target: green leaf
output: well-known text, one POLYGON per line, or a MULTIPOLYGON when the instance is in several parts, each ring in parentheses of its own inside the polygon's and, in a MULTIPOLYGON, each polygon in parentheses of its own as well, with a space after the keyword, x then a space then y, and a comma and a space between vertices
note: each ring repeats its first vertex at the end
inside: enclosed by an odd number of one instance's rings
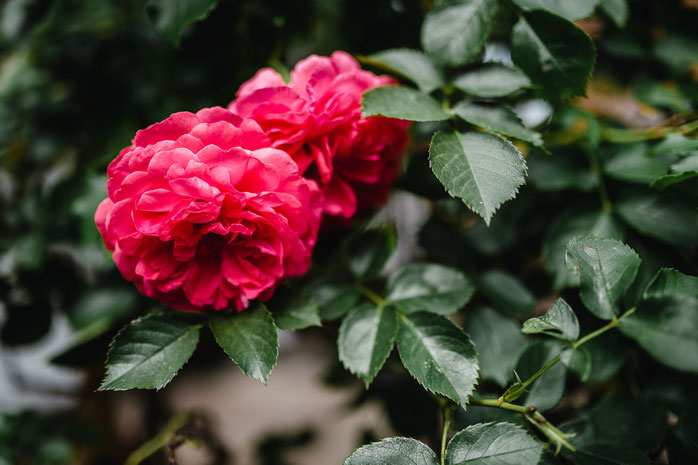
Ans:
POLYGON ((487 307, 483 307, 469 313, 467 332, 471 337, 479 356, 480 374, 482 378, 496 382, 500 387, 505 387, 512 377, 514 368, 521 352, 526 344, 526 338, 520 334, 518 325, 513 319, 505 317, 496 311, 487 307))
POLYGON ((604 164, 604 172, 611 177, 625 181, 648 184, 655 180, 658 177, 666 174, 671 165, 675 163, 678 158, 675 154, 667 153, 651 156, 648 155, 648 147, 644 144, 619 144, 614 147, 615 151, 604 164))
POLYGON ((427 14, 421 29, 421 41, 426 52, 441 61, 452 66, 458 66, 466 63, 472 59, 480 52, 486 41, 493 23, 493 19, 497 9, 497 2, 493 0, 460 0, 462 1, 448 3, 431 11, 427 14))
MULTIPOLYGON (((566 369, 563 363, 557 363, 550 368, 542 375, 528 386, 528 391, 522 403, 526 405, 534 405, 538 410, 545 411, 556 406, 562 397, 565 387, 566 369)), ((516 371, 522 380, 528 379, 560 353, 560 348, 558 344, 552 341, 536 341, 530 344, 522 354, 516 366, 516 371)))
POLYGON ((298 292, 289 288, 285 288, 277 290, 272 300, 267 304, 273 313, 276 325, 279 329, 286 330, 294 330, 301 329, 312 326, 320 326, 321 324, 318 305, 313 296, 308 294, 298 292))
POLYGON ((203 20, 214 10, 219 0, 148 0, 146 6, 146 10, 157 31, 175 46, 179 44, 181 36, 184 31, 191 23, 203 20))
POLYGON ((645 75, 641 75, 633 79, 631 86, 632 91, 634 95, 639 101, 652 107, 657 107, 666 108, 678 112, 684 112, 691 110, 691 100, 683 93, 681 88, 677 86, 674 81, 664 82, 655 80, 650 78, 645 75))
POLYGON ((394 227, 390 226, 370 229, 365 231, 351 242, 349 250, 350 254, 348 261, 349 268, 356 277, 363 280, 369 280, 374 279, 379 276, 393 252, 396 245, 396 235, 394 227))
POLYGON ((611 332, 592 339, 583 346, 590 353, 592 370, 588 382, 593 383, 600 383, 608 380, 619 372, 625 364, 628 358, 628 346, 626 342, 611 332))
POLYGON ((210 327, 217 342, 229 356, 247 376, 260 381, 266 384, 269 375, 277 361, 279 344, 278 343, 277 329, 271 314, 262 303, 258 303, 245 310, 236 314, 224 316, 214 315, 210 320, 210 327))
POLYGON ((525 334, 546 334, 563 340, 574 341, 579 337, 579 323, 576 314, 563 298, 559 298, 544 315, 526 320, 521 331, 525 334))
POLYGON ((698 212, 695 207, 679 198, 650 192, 638 192, 628 195, 616 204, 616 209, 620 217, 627 223, 639 232, 667 243, 684 247, 692 247, 698 245, 698 212))
POLYGON ((449 398, 461 405, 465 406, 477 383, 478 371, 478 364, 476 351, 468 335, 445 317, 425 312, 402 315, 397 339, 398 349, 402 362, 412 376, 428 390, 449 398))
POLYGON ((524 15, 514 27, 512 34, 512 59, 531 79, 534 83, 540 86, 539 91, 544 98, 552 100, 563 100, 571 97, 586 95, 586 86, 595 62, 595 48, 590 38, 580 29, 568 21, 545 11, 537 10, 524 15))
POLYGON ((576 414, 573 418, 560 425, 560 429, 567 433, 578 433, 570 441, 573 446, 584 449, 602 445, 613 445, 620 444, 629 449, 636 449, 646 452, 652 451, 662 442, 666 429, 665 410, 656 403, 633 399, 623 393, 616 393, 606 397, 592 407, 576 414))
POLYGON ((479 283, 479 288, 490 300, 499 309, 510 313, 529 314, 533 311, 536 301, 535 297, 517 278, 510 274, 499 270, 492 270, 483 274, 479 283))
POLYGON ((600 210, 587 212, 571 210, 563 213, 550 226, 544 238, 541 254, 544 263, 549 272, 553 274, 554 280, 554 289, 560 289, 565 287, 578 285, 579 281, 578 275, 567 269, 565 262, 565 248, 570 239, 577 236, 591 235, 619 239, 623 239, 623 231, 621 226, 612 214, 600 210))
POLYGON ((669 367, 688 372, 698 373, 698 312, 698 298, 677 296, 672 298, 654 298, 643 301, 639 304, 636 312, 620 321, 619 326, 620 331, 633 339, 656 359, 669 367))
POLYGON ((617 27, 623 28, 627 22, 629 14, 629 8, 627 0, 602 0, 599 5, 600 9, 612 20, 617 27))
POLYGON ((307 290, 314 298, 319 308, 319 312, 321 319, 327 321, 336 319, 341 317, 349 311, 356 303, 359 299, 359 294, 353 286, 345 281, 337 278, 329 277, 322 277, 312 281, 308 286, 307 290))
POLYGON ((349 312, 341 324, 338 340, 339 358, 347 369, 362 379, 368 387, 377 374, 392 350, 397 333, 398 323, 397 313, 394 308, 389 306, 381 308, 371 304, 363 304, 349 312))
POLYGON ((562 455, 576 465, 649 465, 652 463, 647 454, 636 449, 632 449, 620 444, 616 445, 608 444, 594 444, 579 449, 575 452, 568 451, 567 449, 563 450, 562 455))
POLYGON ((510 143, 499 136, 486 133, 460 133, 439 131, 433 136, 429 150, 430 167, 451 196, 461 198, 467 206, 482 217, 488 225, 497 208, 503 203, 513 198, 518 192, 518 188, 525 182, 526 164, 519 151, 510 143))
POLYGON ((686 275, 674 269, 668 268, 661 268, 647 285, 643 295, 644 299, 670 297, 677 297, 698 298, 698 277, 694 276, 686 275))
POLYGON ((691 154, 696 150, 698 150, 698 138, 688 137, 678 132, 674 132, 668 134, 664 139, 652 148, 649 154, 654 154, 667 153, 665 152, 687 155, 691 154))
POLYGON ((444 83, 443 77, 440 70, 436 67, 430 58, 420 51, 404 48, 399 49, 392 49, 383 51, 370 55, 365 61, 375 66, 380 67, 404 77, 415 83, 423 93, 429 93, 438 88, 442 87, 444 83))
POLYGON ((588 382, 592 372, 592 361, 590 352, 584 347, 580 347, 575 349, 571 348, 568 348, 562 351, 560 355, 560 360, 569 370, 577 375, 582 382, 588 382))
POLYGON ((372 89, 364 93, 362 101, 362 113, 363 117, 374 116, 382 116, 413 121, 442 121, 450 118, 451 114, 446 111, 439 102, 427 94, 411 88, 395 86, 386 86, 372 89))
POLYGON ((573 189, 589 192, 598 184, 598 178, 589 168, 587 159, 577 153, 567 153, 563 151, 557 151, 551 156, 535 151, 526 158, 528 166, 528 180, 538 189, 545 192, 573 189))
POLYGON ((517 68, 508 66, 498 63, 486 63, 481 66, 473 70, 467 72, 459 76, 453 81, 453 85, 457 88, 468 94, 480 97, 499 97, 506 96, 522 89, 529 88, 531 84, 529 79, 522 71, 517 68))
POLYGON ((465 101, 460 101, 453 109, 456 115, 462 119, 470 123, 490 131, 515 138, 539 147, 543 144, 542 136, 537 132, 529 129, 524 125, 513 110, 505 106, 483 103, 476 103, 465 101))
POLYGON ((661 190, 674 184, 698 177, 698 152, 697 154, 691 155, 678 162, 671 165, 669 173, 659 177, 652 182, 651 187, 661 190))
POLYGON ((671 32, 655 42, 653 52, 657 59, 670 68, 673 72, 680 73, 694 65, 698 62, 698 41, 693 37, 686 35, 671 34, 671 32))
POLYGON ((464 306, 471 298, 475 289, 471 281, 458 271, 442 265, 426 263, 412 263, 392 273, 388 280, 386 299, 397 306, 405 312, 424 311, 446 315, 455 312, 464 306))
POLYGON ((589 17, 593 12, 600 0, 513 0, 514 3, 525 11, 538 10, 544 10, 571 21, 589 17))
POLYGON ((641 260, 635 251, 628 246, 616 240, 589 236, 574 238, 568 242, 566 260, 569 267, 579 273, 580 279, 580 297, 587 308, 596 316, 603 319, 610 319, 619 313, 617 305, 624 293, 632 283, 637 273, 641 260))
POLYGON ((377 465, 381 464, 392 465, 438 465, 438 459, 432 450, 427 446, 421 442, 411 438, 396 437, 392 438, 388 438, 378 442, 363 446, 355 451, 345 460, 344 465, 377 465))
POLYGON ((469 464, 476 465, 488 464, 497 465, 531 465, 539 462, 544 445, 533 438, 522 427, 509 423, 487 423, 473 425, 455 434, 447 446, 445 464, 450 465, 465 465, 469 464))
POLYGON ((153 314, 138 318, 122 329, 112 340, 107 357, 107 373, 98 390, 159 389, 166 386, 191 356, 197 345, 201 325, 195 320, 184 315, 168 313, 166 314, 153 314))

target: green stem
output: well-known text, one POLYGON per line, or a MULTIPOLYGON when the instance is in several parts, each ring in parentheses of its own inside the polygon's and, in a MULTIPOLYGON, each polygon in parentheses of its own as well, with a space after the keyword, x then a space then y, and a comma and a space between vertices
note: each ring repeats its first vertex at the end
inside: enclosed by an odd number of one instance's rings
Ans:
POLYGON ((359 282, 357 282, 353 285, 358 292, 378 306, 378 307, 383 308, 387 303, 385 299, 370 289, 359 282))
POLYGON ((597 188, 604 212, 605 211, 609 213, 612 212, 612 204, 603 180, 603 173, 598 158, 593 150, 586 150, 586 153, 589 160, 591 169, 597 178, 597 188))
POLYGON ((172 417, 167 423, 156 435, 130 454, 123 465, 138 465, 161 448, 166 446, 175 436, 179 430, 180 430, 190 422, 192 415, 188 412, 182 412, 172 417))
MULTIPOLYGON (((560 355, 558 355, 520 385, 510 392, 508 391, 498 398, 498 402, 502 403, 508 401, 514 400, 520 396, 525 391, 528 386, 558 362, 560 361, 560 355)), ((632 314, 636 311, 636 306, 624 312, 620 317, 615 317, 606 325, 590 333, 578 340, 570 344, 573 350, 577 348, 600 335, 617 326, 621 320, 632 314)))
POLYGON ((527 407, 514 404, 506 402, 501 402, 497 399, 489 399, 471 398, 470 403, 472 404, 493 407, 495 407, 519 413, 528 414, 530 409, 527 407))
POLYGON ((452 419, 453 411, 447 405, 443 410, 443 415, 444 421, 443 426, 441 446, 441 453, 440 457, 441 465, 445 465, 445 454, 447 439, 452 419))
POLYGON ((471 398, 470 403, 476 405, 488 406, 502 409, 518 413, 523 414, 526 420, 534 426, 544 435, 556 443, 556 453, 564 446, 574 452, 576 450, 566 439, 571 436, 566 434, 547 421, 544 416, 533 407, 522 406, 506 402, 502 402, 498 399, 487 399, 471 398))
POLYGON ((636 306, 624 312, 619 318, 614 317, 608 324, 590 333, 577 341, 572 343, 571 345, 574 350, 590 340, 602 334, 611 329, 616 327, 621 320, 632 314, 636 311, 636 306))

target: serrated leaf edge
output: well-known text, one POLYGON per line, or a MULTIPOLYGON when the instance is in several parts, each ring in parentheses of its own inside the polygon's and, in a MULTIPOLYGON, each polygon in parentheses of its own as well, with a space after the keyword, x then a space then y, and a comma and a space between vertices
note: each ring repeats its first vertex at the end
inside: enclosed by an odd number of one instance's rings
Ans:
MULTIPOLYGON (((120 376, 114 380, 110 381, 107 385, 104 384, 109 375, 110 367, 109 363, 112 351, 115 346, 117 339, 129 328, 134 324, 140 321, 157 316, 162 316, 167 314, 161 312, 144 315, 132 320, 121 328, 115 335, 110 342, 105 361, 105 375, 97 391, 113 390, 114 391, 122 391, 134 389, 154 389, 158 391, 167 385, 175 377, 188 361, 193 353, 193 351, 184 363, 160 386, 135 386, 130 388, 112 387, 108 387, 126 374, 120 376)), ((189 325, 190 330, 196 330, 197 334, 196 339, 195 349, 198 344, 201 327, 196 325, 189 325)), ((169 343, 165 347, 179 341, 189 333, 189 330, 174 341, 169 343)), ((138 366, 144 362, 139 362, 138 366)), ((172 317, 177 318, 176 315, 172 317)))

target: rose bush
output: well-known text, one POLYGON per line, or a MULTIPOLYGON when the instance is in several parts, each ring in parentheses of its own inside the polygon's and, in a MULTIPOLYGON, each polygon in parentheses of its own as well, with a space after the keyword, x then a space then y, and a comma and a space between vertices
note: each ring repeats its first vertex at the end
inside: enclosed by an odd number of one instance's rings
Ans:
POLYGON ((372 88, 394 84, 394 80, 387 76, 379 76, 361 69, 357 61, 347 53, 339 51, 327 57, 313 55, 299 62, 291 72, 289 85, 285 83, 280 74, 269 68, 261 69, 255 76, 240 87, 228 108, 243 118, 251 118, 258 122, 270 138, 273 146, 288 152, 298 164, 300 170, 305 176, 318 181, 325 195, 324 213, 352 217, 357 210, 381 204, 385 201, 391 184, 398 175, 400 158, 407 144, 408 121, 378 117, 361 118, 361 98, 364 92, 372 88))
POLYGON ((295 163, 285 152, 270 147, 269 139, 254 121, 241 119, 224 108, 201 109, 198 113, 180 112, 137 133, 131 146, 124 149, 108 168, 108 198, 101 203, 95 215, 97 226, 121 273, 146 295, 158 298, 173 308, 184 310, 223 310, 228 308, 245 309, 251 299, 269 297, 279 282, 286 278, 301 275, 309 268, 312 249, 315 243, 322 210, 322 194, 314 181, 302 178, 295 163))

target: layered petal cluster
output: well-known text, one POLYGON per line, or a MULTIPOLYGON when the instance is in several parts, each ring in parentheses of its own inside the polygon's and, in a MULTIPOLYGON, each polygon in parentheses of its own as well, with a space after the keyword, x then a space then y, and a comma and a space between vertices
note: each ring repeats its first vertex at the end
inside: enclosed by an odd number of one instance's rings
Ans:
POLYGON ((299 62, 292 71, 288 86, 277 72, 268 68, 262 69, 250 80, 241 86, 228 109, 242 117, 254 119, 262 128, 271 140, 273 147, 286 151, 295 160, 304 176, 318 181, 325 197, 324 210, 325 214, 351 217, 357 210, 384 202, 391 184, 398 174, 400 158, 408 142, 406 121, 379 117, 361 118, 361 100, 363 93, 371 88, 394 84, 390 77, 377 75, 360 69, 358 62, 345 52, 335 52, 329 57, 311 56, 299 62))
POLYGON ((175 113, 165 120, 137 133, 131 146, 124 148, 108 168, 108 198, 101 203, 95 215, 96 224, 121 273, 146 295, 158 298, 174 308, 185 310, 204 310, 245 309, 253 298, 268 298, 281 280, 304 274, 308 269, 323 209, 323 196, 315 181, 302 177, 296 164, 286 152, 273 148, 265 132, 253 120, 243 120, 229 111, 220 107, 201 110, 195 114, 187 112, 175 113))

